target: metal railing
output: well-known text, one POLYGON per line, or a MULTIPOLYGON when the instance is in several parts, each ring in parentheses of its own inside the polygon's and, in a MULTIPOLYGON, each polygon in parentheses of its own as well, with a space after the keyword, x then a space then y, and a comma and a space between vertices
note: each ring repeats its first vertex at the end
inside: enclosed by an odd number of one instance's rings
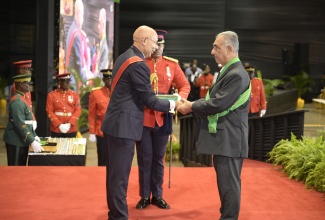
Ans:
MULTIPOLYGON (((253 117, 249 118, 249 158, 255 160, 264 161, 268 160, 267 153, 271 151, 276 143, 283 139, 289 139, 292 132, 298 139, 303 136, 304 128, 304 115, 307 110, 295 110, 271 115, 267 115, 263 117, 253 117)), ((185 167, 189 166, 212 166, 212 155, 198 155, 196 152, 195 141, 199 131, 196 118, 189 114, 190 115, 180 116, 180 143, 181 147, 180 158, 185 167)))

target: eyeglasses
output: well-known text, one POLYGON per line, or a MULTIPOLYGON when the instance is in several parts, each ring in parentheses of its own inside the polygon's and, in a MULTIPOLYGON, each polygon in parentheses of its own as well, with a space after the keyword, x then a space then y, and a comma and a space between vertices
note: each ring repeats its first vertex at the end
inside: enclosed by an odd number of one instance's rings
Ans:
POLYGON ((154 43, 154 44, 158 45, 158 41, 155 41, 151 39, 148 37, 144 38, 147 39, 148 39, 154 43))

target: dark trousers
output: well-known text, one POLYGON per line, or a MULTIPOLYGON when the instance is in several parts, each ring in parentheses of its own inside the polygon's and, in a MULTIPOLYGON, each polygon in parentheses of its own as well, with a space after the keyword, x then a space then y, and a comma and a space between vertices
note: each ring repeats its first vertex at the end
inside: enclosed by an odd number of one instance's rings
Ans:
POLYGON ((97 150, 98 162, 98 166, 106 166, 107 150, 107 146, 105 146, 104 142, 104 138, 100 136, 96 135, 96 142, 97 150))
POLYGON ((8 166, 26 166, 27 162, 28 152, 29 148, 25 146, 21 147, 19 147, 5 143, 7 152, 7 160, 8 166))
POLYGON ((241 186, 241 173, 243 162, 243 158, 235 158, 217 155, 214 155, 213 158, 214 166, 217 176, 217 181, 221 205, 220 211, 221 215, 220 220, 237 220, 239 215, 240 208, 241 186))
POLYGON ((136 142, 137 155, 139 174, 140 196, 144 198, 150 197, 150 195, 157 197, 162 197, 163 191, 162 187, 164 176, 164 161, 167 143, 169 135, 162 135, 161 128, 156 125, 155 128, 144 127, 141 141, 136 142))
POLYGON ((77 133, 78 132, 65 133, 61 133, 51 132, 51 137, 55 137, 70 138, 75 138, 77 133))
POLYGON ((104 134, 104 141, 107 148, 107 156, 108 162, 106 168, 106 180, 107 202, 109 211, 108 214, 109 220, 128 220, 128 207, 126 198, 127 196, 127 191, 132 161, 134 155, 135 141, 128 139, 114 137, 104 134))

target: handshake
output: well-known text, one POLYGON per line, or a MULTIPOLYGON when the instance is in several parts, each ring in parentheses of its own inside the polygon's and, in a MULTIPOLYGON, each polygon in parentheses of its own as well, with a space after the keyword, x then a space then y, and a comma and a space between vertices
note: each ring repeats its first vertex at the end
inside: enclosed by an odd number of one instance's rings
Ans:
POLYGON ((192 108, 193 102, 191 102, 183 98, 180 100, 175 102, 176 104, 176 110, 184 115, 188 114, 188 113, 192 112, 192 108))

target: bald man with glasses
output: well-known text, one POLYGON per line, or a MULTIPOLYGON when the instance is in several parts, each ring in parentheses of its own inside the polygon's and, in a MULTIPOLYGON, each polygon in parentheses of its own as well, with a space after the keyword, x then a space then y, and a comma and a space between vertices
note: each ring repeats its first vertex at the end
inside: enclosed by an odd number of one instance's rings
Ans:
POLYGON ((158 48, 157 44, 158 38, 156 31, 148 26, 140 26, 135 31, 133 35, 133 44, 129 49, 119 56, 114 65, 112 76, 113 80, 111 90, 111 98, 101 128, 104 134, 104 140, 108 151, 106 181, 108 211, 108 219, 113 220, 113 219, 126 220, 130 217, 128 216, 127 193, 128 183, 135 147, 135 142, 141 139, 143 130, 144 110, 145 106, 151 109, 167 113, 174 110, 176 103, 173 101, 158 99, 152 89, 150 82, 150 70, 145 62, 145 58, 149 58, 158 48))

